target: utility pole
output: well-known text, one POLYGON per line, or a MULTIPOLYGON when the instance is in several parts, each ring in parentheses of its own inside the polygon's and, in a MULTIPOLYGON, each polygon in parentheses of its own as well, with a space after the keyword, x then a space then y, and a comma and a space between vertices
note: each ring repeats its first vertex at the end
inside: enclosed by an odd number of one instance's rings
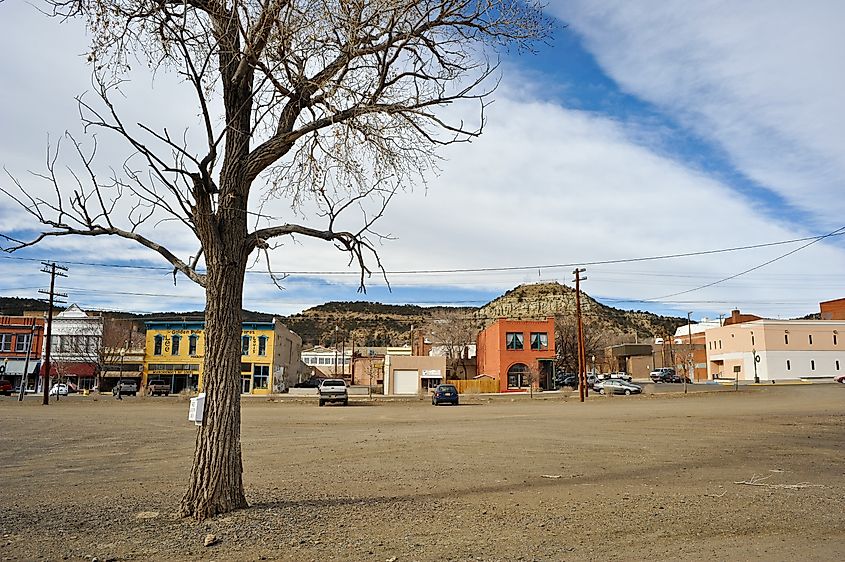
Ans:
POLYGON ((685 377, 684 378, 684 393, 687 394, 687 378, 691 381, 694 376, 694 351, 691 332, 691 316, 692 312, 687 312, 688 320, 688 328, 689 350, 689 377, 685 377))
MULTIPOLYGON (((67 298, 67 294, 55 292, 55 279, 57 276, 66 277, 67 268, 53 263, 41 262, 44 267, 41 271, 50 274, 51 279, 49 292, 44 290, 39 290, 40 293, 49 295, 49 300, 46 333, 45 352, 45 362, 43 366, 44 371, 43 380, 43 405, 49 405, 49 385, 51 366, 50 360, 51 352, 52 328, 52 320, 55 297, 67 298)), ((58 398, 58 388, 57 390, 57 400, 58 398)))
POLYGON ((587 270, 584 268, 577 268, 572 272, 575 276, 576 298, 577 336, 578 343, 577 348, 579 385, 579 398, 582 403, 588 395, 585 359, 585 348, 583 338, 583 328, 581 315, 580 292, 580 282, 587 279, 579 275, 587 270))
POLYGON ((336 324, 334 331, 334 363, 333 376, 337 378, 338 349, 337 348, 338 327, 336 324))

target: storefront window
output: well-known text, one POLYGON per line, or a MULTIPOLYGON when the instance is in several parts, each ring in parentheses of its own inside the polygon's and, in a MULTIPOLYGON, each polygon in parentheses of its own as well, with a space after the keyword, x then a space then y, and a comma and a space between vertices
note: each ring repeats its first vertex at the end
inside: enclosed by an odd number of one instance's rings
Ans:
POLYGON ((269 382, 269 365, 255 365, 253 372, 253 389, 267 389, 269 382))

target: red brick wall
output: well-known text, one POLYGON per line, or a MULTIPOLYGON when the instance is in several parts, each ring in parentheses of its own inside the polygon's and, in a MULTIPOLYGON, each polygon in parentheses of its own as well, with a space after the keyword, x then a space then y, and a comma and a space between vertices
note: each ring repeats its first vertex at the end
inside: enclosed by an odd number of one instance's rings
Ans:
MULTIPOLYGON (((499 387, 501 392, 506 392, 508 388, 507 371, 515 364, 522 363, 535 370, 539 371, 538 359, 553 359, 555 355, 554 318, 548 318, 541 321, 508 320, 500 319, 479 334, 477 351, 478 373, 496 376, 499 380, 499 387), (531 350, 531 332, 545 332, 548 337, 548 350, 531 350), (506 343, 506 334, 510 332, 519 332, 523 334, 523 350, 508 350, 506 343)), ((535 379, 534 386, 538 386, 540 382, 535 379)))

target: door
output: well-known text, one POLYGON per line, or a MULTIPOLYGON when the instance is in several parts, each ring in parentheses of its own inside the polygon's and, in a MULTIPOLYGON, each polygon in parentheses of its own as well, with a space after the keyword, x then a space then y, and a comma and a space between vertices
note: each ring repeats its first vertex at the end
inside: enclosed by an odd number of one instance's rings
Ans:
POLYGON ((394 394, 401 395, 419 394, 419 375, 417 370, 394 370, 394 394))
POLYGON ((251 381, 252 377, 249 375, 245 376, 242 376, 242 391, 241 389, 242 394, 249 394, 251 390, 251 381))

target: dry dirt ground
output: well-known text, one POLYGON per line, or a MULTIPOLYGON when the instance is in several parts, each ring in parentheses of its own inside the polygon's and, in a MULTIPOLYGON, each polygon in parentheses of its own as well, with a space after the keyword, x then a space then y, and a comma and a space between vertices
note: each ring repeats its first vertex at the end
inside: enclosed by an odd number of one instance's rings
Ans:
POLYGON ((1 559, 196 560, 368 560, 385 561, 484 560, 845 560, 845 385, 822 385, 743 389, 739 392, 646 395, 639 397, 592 397, 583 405, 574 397, 497 399, 467 398, 461 407, 434 407, 424 402, 390 402, 319 408, 315 403, 250 400, 243 404, 244 479, 251 508, 201 523, 174 517, 189 469, 196 429, 186 419, 188 403, 178 399, 72 397, 43 408, 36 399, 0 398, 0 555, 1 559), (203 539, 210 532, 221 538, 218 544, 204 548, 203 539), (758 485, 737 484, 754 479, 758 485))

